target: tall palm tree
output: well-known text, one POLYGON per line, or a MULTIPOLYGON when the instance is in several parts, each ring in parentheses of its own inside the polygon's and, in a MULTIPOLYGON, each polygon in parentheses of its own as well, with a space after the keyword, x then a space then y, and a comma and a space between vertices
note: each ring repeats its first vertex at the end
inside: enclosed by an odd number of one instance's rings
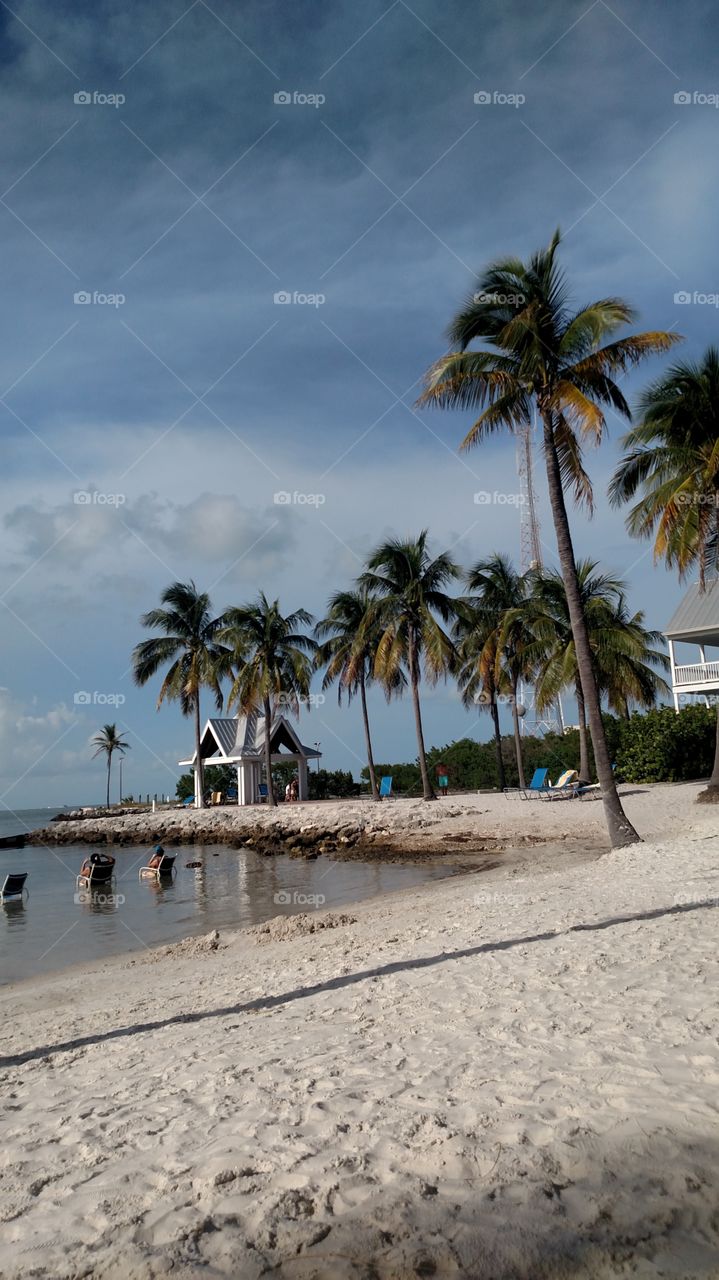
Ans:
POLYGON ((498 700, 502 693, 506 691, 497 672, 497 630, 495 620, 468 598, 456 601, 457 618, 452 632, 457 648, 457 680, 463 703, 468 708, 476 707, 489 711, 492 718, 499 788, 502 792, 506 786, 506 775, 503 756, 498 700))
POLYGON ((107 782, 106 807, 110 808, 110 789, 112 756, 116 752, 121 756, 130 749, 130 745, 122 734, 118 734, 116 724, 105 724, 100 732, 95 735, 92 740, 92 745, 97 748, 93 754, 93 759, 104 753, 107 759, 107 782))
MULTIPOLYGON (((666 669, 668 662, 665 654, 655 647, 662 642, 661 634, 645 629, 643 613, 630 614, 626 603, 625 584, 619 579, 598 571, 597 562, 584 558, 577 562, 577 574, 583 611, 586 618, 594 670, 600 697, 606 696, 608 706, 619 714, 627 715, 630 702, 645 707, 654 705, 658 693, 668 692, 668 687, 656 668, 666 669)), ((576 697, 579 727, 581 779, 589 780, 590 772, 586 712, 566 592, 561 572, 537 568, 531 575, 529 598, 521 615, 536 639, 535 699, 540 710, 553 704, 562 690, 569 687, 576 697)))
MULTIPOLYGON (((654 537, 654 559, 662 559, 684 579, 691 569, 697 567, 700 591, 705 591, 707 572, 719 570, 719 350, 709 346, 700 362, 678 362, 645 390, 638 402, 638 423, 622 440, 625 453, 609 486, 611 505, 621 505, 640 495, 627 518, 627 529, 637 537, 654 537)), ((719 801, 719 711, 718 707, 715 758, 708 788, 699 795, 702 800, 719 801)))
POLYGON ((496 430, 513 431, 531 422, 535 407, 541 421, 548 486, 560 563, 566 590, 579 668, 610 839, 613 847, 629 844, 639 838, 623 810, 615 784, 602 721, 586 623, 582 607, 564 489, 571 488, 575 500, 592 508, 592 486, 582 463, 582 443, 585 438, 599 444, 604 431, 606 406, 629 418, 630 412, 616 378, 651 354, 666 351, 678 338, 665 332, 646 332, 606 342, 634 316, 629 306, 619 298, 601 299, 573 312, 569 306, 567 281, 556 260, 561 235, 557 231, 547 249, 535 253, 527 262, 509 257, 489 267, 478 281, 478 289, 449 326, 453 349, 430 370, 420 404, 481 411, 461 446, 470 449, 496 430), (481 350, 468 350, 476 339, 491 344, 481 350))
MULTIPOLYGON (((341 703, 343 692, 347 695, 348 703, 356 693, 360 695, 372 799, 379 800, 366 698, 366 686, 371 682, 375 654, 380 632, 370 616, 371 602, 365 590, 358 589, 337 592, 329 599, 327 616, 316 625, 315 635, 321 643, 317 653, 317 664, 326 667, 322 688, 327 690, 334 681, 338 681, 338 699, 341 703)), ((397 671, 394 688, 401 688, 405 681, 404 673, 397 671)))
POLYGON ((373 599, 364 624, 366 630, 379 629, 373 673, 387 691, 393 688, 406 666, 412 695, 424 800, 436 800, 427 767, 419 693, 422 669, 430 682, 434 682, 451 669, 455 655, 454 645, 438 619, 446 624, 454 618, 455 602, 444 592, 444 586, 459 577, 460 569, 445 552, 431 560, 427 547, 427 531, 423 530, 416 540, 392 539, 379 546, 369 558, 366 571, 360 576, 359 584, 373 599))
POLYGON ((208 594, 199 592, 193 581, 186 583, 174 582, 162 593, 161 602, 164 607, 151 610, 141 618, 142 625, 164 633, 141 642, 133 650, 134 680, 142 687, 166 664, 170 664, 162 683, 157 703, 158 710, 165 699, 179 701, 183 716, 194 715, 195 747, 199 807, 204 807, 204 782, 201 743, 200 695, 203 685, 213 693, 217 710, 222 709, 223 699, 220 683, 222 676, 229 673, 229 652, 217 641, 221 619, 212 617, 211 604, 208 594))
POLYGON ((286 616, 281 615, 278 599, 270 603, 262 592, 255 602, 228 609, 223 616, 220 640, 230 646, 236 673, 228 699, 228 708, 236 704, 244 715, 261 709, 264 717, 264 750, 269 806, 276 805, 272 776, 271 731, 274 712, 278 704, 297 716, 300 702, 308 697, 313 668, 313 659, 317 648, 315 640, 298 629, 312 625, 313 617, 302 608, 286 616))
POLYGON ((483 657, 485 666, 494 657, 493 678, 498 690, 503 684, 510 692, 516 758, 520 787, 526 787, 521 742, 519 693, 521 682, 531 676, 532 666, 529 647, 534 639, 528 631, 524 614, 526 605, 527 591, 525 578, 514 569, 508 557, 501 554, 496 554, 477 563, 466 575, 469 592, 475 594, 478 609, 484 614, 488 629, 488 639, 483 657))

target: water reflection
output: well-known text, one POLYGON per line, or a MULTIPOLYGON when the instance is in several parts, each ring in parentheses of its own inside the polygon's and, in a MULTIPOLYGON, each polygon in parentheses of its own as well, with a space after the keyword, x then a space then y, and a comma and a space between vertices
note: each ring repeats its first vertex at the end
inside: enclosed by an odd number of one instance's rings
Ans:
POLYGON ((26 927, 27 923, 26 902, 22 895, 15 898, 5 899, 1 902, 3 913, 6 919, 8 931, 17 932, 23 931, 26 927))

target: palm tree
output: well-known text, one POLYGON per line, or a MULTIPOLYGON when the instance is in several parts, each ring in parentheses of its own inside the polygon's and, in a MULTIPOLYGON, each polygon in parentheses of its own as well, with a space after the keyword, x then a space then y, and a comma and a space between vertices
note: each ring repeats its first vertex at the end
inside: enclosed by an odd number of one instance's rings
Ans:
POLYGON ((572 313, 568 305, 568 283, 556 260, 561 235, 557 231, 547 249, 535 253, 527 263, 512 257, 490 266, 478 282, 478 289, 451 323, 450 336, 454 349, 430 370, 420 404, 482 411, 463 441, 463 450, 475 446, 496 430, 513 431, 530 423, 535 407, 541 419, 549 495, 579 668, 610 839, 613 846, 627 845, 639 838, 623 811, 615 784, 601 717, 599 696, 592 667, 589 637, 582 607, 564 489, 570 486, 575 500, 591 507, 593 489, 582 463, 582 438, 599 443, 604 431, 606 405, 627 417, 631 415, 616 378, 651 354, 666 351, 678 338, 665 332, 648 332, 605 342, 634 317, 630 307, 618 297, 595 301, 572 313), (476 339, 491 344, 483 350, 468 350, 476 339))
POLYGON ((271 732, 273 715, 277 705, 281 705, 293 714, 298 715, 300 701, 308 697, 317 642, 297 628, 312 626, 313 617, 302 608, 286 616, 281 615, 278 599, 270 603, 261 592, 255 602, 228 609, 223 617, 220 639, 231 647, 236 674, 228 699, 228 708, 236 704, 244 715, 261 709, 264 717, 264 750, 269 806, 276 805, 272 776, 271 732))
MULTIPOLYGON (((600 696, 606 696, 610 709, 627 716, 630 702, 646 707, 654 705, 658 693, 668 692, 668 687, 655 668, 667 668, 667 656, 654 646, 661 643, 661 634, 645 629, 643 612, 630 615, 627 607, 624 582, 606 573, 598 572, 597 562, 584 558, 577 562, 577 574, 583 611, 586 619, 595 676, 600 696)), ((565 588, 561 573, 553 570, 537 569, 532 573, 529 597, 522 616, 537 641, 533 656, 537 664, 535 680, 535 698, 539 710, 553 705, 563 688, 570 688, 576 696, 579 727, 580 755, 579 773, 582 779, 589 780, 590 771, 586 712, 565 588)))
POLYGON ((497 765, 498 785, 502 792, 506 787, 506 776, 502 748, 502 738, 499 717, 498 700, 504 690, 497 672, 497 630, 493 620, 470 599, 461 599, 456 602, 457 618, 454 625, 453 632, 458 654, 457 665, 457 679, 463 703, 467 708, 478 707, 491 713, 497 765))
MULTIPOLYGON (((677 568, 681 580, 695 566, 698 570, 700 592, 705 591, 707 571, 719 569, 719 353, 715 347, 709 347, 699 363, 679 362, 646 389, 638 401, 639 423, 621 441, 626 451, 609 486, 609 497, 615 507, 641 495, 627 516, 627 529, 637 537, 654 537, 655 559, 663 559, 668 567, 677 568)), ((709 785, 699 798, 719 802, 719 712, 718 708, 715 758, 709 785)))
POLYGON ((141 618, 142 626, 158 630, 164 634, 140 642, 133 651, 134 680, 142 687, 166 664, 171 664, 163 680, 157 703, 158 710, 165 699, 179 701, 183 716, 194 714, 196 764, 199 807, 204 807, 204 783, 201 747, 200 693, 203 686, 208 687, 214 695, 217 710, 222 708, 223 698, 220 683, 222 676, 229 673, 229 652, 217 641, 221 619, 212 617, 209 594, 198 592, 194 582, 174 582, 162 593, 161 604, 166 607, 151 610, 141 618))
MULTIPOLYGON (((338 683, 338 702, 342 701, 342 694, 346 692, 348 701, 359 692, 361 703, 372 798, 379 801, 366 697, 366 686, 372 679, 372 673, 379 632, 370 617, 371 603, 365 590, 338 591, 329 599, 327 616, 316 625, 315 632, 317 639, 323 641, 317 652, 317 664, 326 666, 322 689, 327 689, 336 679, 338 683)), ((396 688, 406 683, 403 673, 397 671, 396 688)))
POLYGON ((519 691, 521 682, 531 676, 532 668, 528 646, 534 640, 527 628, 524 612, 526 605, 527 591, 525 578, 515 571, 508 557, 497 553, 475 565, 466 576, 470 593, 476 593, 477 606, 484 616, 488 631, 488 637, 483 658, 485 669, 494 658, 493 679, 498 691, 502 685, 510 691, 515 749, 520 788, 526 787, 521 745, 519 691))
POLYGON ((130 744, 126 741, 123 735, 117 733, 116 724, 105 724, 100 732, 95 735, 92 740, 92 745, 97 748, 92 758, 95 758, 103 753, 107 756, 107 782, 106 807, 110 808, 110 789, 112 756, 116 752, 122 756, 130 748, 130 744))
POLYGON ((373 673, 387 691, 393 689, 406 666, 412 695, 424 800, 436 799, 427 768, 419 694, 422 666, 428 681, 434 682, 451 669, 455 655, 454 645, 436 617, 446 624, 454 618, 455 602, 442 589, 461 574, 459 568, 445 552, 431 560, 427 548, 427 531, 423 530, 416 540, 390 540, 379 546, 369 558, 366 571, 360 576, 359 584, 373 599, 364 624, 365 631, 379 630, 373 673))

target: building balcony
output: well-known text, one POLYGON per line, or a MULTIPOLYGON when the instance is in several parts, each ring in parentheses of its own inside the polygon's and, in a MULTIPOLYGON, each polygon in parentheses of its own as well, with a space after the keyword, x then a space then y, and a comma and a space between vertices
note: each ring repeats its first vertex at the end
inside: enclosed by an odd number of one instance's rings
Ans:
POLYGON ((674 673, 674 689, 685 689, 704 690, 719 687, 719 661, 710 661, 686 665, 676 665, 674 673))

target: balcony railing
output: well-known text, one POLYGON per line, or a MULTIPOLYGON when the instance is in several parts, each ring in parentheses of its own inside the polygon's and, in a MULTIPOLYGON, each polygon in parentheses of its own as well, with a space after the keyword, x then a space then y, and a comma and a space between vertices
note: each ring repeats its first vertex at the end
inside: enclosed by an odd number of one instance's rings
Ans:
POLYGON ((699 685, 711 683, 719 683, 719 661, 707 662, 687 665, 675 666, 675 686, 684 685, 699 685))

